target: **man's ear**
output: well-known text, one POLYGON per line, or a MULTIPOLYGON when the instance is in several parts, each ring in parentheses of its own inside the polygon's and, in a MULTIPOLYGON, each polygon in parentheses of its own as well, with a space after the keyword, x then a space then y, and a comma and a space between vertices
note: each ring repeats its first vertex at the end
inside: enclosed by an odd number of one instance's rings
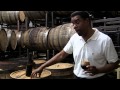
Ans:
POLYGON ((90 21, 87 17, 86 19, 86 22, 89 23, 90 23, 90 21))

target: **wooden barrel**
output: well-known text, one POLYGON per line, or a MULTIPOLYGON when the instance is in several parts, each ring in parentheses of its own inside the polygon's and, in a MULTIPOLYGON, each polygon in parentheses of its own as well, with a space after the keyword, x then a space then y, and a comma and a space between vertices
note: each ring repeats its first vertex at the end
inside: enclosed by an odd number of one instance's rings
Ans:
POLYGON ((45 16, 46 12, 44 11, 24 11, 24 12, 26 16, 27 17, 31 20, 38 19, 45 19, 45 16))
POLYGON ((24 22, 25 20, 25 15, 24 11, 19 11, 18 18, 21 22, 24 22))
POLYGON ((47 41, 48 29, 44 27, 36 27, 38 28, 34 28, 27 30, 29 31, 25 31, 24 36, 24 45, 28 48, 34 50, 47 50, 47 41))
POLYGON ((14 30, 12 35, 11 33, 10 43, 12 50, 15 50, 17 46, 17 38, 15 33, 14 30))
POLYGON ((6 23, 10 23, 9 12, 7 11, 1 11, 2 15, 1 13, 2 17, 2 22, 6 23))
POLYGON ((18 19, 21 23, 22 22, 25 20, 25 15, 23 11, 1 11, 0 13, 1 17, 0 15, 1 19, 0 18, 1 21, 0 22, 4 23, 13 24, 17 23, 18 19))
POLYGON ((16 35, 14 30, 6 29, 5 30, 7 34, 8 42, 8 49, 9 47, 13 50, 15 50, 17 45, 17 40, 16 35))
POLYGON ((0 79, 10 79, 10 73, 14 71, 19 64, 17 62, 11 61, 0 61, 0 79))
POLYGON ((7 34, 5 30, 3 29, 1 29, 0 32, 0 51, 4 51, 3 52, 7 50, 8 42, 7 34))
POLYGON ((16 35, 17 41, 17 46, 24 48, 25 47, 23 43, 23 32, 22 31, 14 30, 16 35))
POLYGON ((33 28, 32 29, 26 30, 23 35, 23 45, 28 48, 29 46, 29 35, 33 28))
MULTIPOLYGON (((23 70, 19 70, 11 73, 10 76, 11 78, 16 79, 31 79, 31 77, 26 76, 26 70, 25 69, 23 70)), ((37 77, 36 77, 32 79, 47 79, 51 76, 51 72, 47 70, 43 70, 43 73, 42 71, 40 78, 38 74, 37 77)))
POLYGON ((63 15, 61 16, 65 15, 69 15, 73 12, 71 11, 55 11, 55 14, 58 15, 63 15))
POLYGON ((73 66, 75 65, 68 63, 58 63, 56 64, 55 64, 45 68, 47 70, 51 71, 52 75, 51 73, 51 78, 54 79, 73 79, 73 66))
POLYGON ((20 43, 21 47, 24 48, 25 48, 24 41, 24 33, 25 32, 21 31, 20 43))
POLYGON ((71 23, 67 23, 69 24, 65 24, 57 26, 58 27, 53 28, 49 31, 48 38, 48 45, 49 49, 51 49, 58 50, 58 51, 62 50, 69 40, 71 36, 75 33, 75 31, 71 23))
POLYGON ((42 65, 42 64, 46 62, 46 60, 36 59, 33 60, 35 64, 35 68, 37 68, 42 65))
MULTIPOLYGON (((50 29, 48 29, 45 27, 41 27, 38 29, 40 29, 38 33, 37 38, 35 37, 34 36, 32 32, 30 36, 31 38, 30 37, 31 41, 30 44, 33 48, 34 47, 34 49, 39 50, 44 50, 42 51, 47 50, 48 46, 47 48, 47 38, 49 30, 50 29), (36 49, 34 46, 36 43, 37 47, 36 49), (33 42, 36 40, 37 43, 33 42), (34 38, 32 38, 33 35, 34 38), (33 40, 32 41, 32 39, 33 39, 33 40)), ((33 30, 33 32, 34 32, 34 31, 33 30)))
POLYGON ((0 11, 0 23, 2 23, 2 11, 0 11))
POLYGON ((9 74, 11 73, 7 70, 4 70, 0 69, 0 79, 11 79, 9 74))

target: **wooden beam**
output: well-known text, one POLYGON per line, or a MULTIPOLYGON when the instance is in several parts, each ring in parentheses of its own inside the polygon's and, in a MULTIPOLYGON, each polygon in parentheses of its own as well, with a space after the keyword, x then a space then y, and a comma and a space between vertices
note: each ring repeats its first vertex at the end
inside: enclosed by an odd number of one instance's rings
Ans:
POLYGON ((115 17, 117 18, 109 18, 105 19, 93 20, 92 23, 97 23, 106 22, 113 21, 120 20, 120 17, 115 17))
POLYGON ((120 24, 120 21, 113 21, 111 22, 106 22, 106 24, 120 24))
POLYGON ((120 25, 114 25, 110 26, 104 26, 94 27, 100 29, 112 30, 116 29, 116 30, 120 28, 120 25))

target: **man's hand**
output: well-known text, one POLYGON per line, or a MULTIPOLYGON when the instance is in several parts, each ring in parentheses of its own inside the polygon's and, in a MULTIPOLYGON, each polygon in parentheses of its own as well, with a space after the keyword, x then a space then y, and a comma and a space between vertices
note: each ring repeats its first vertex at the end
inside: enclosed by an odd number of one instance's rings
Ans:
POLYGON ((39 78, 41 74, 43 70, 43 69, 38 68, 34 70, 31 75, 31 78, 37 77, 37 74, 39 74, 39 78))
POLYGON ((84 73, 90 73, 88 74, 92 76, 99 73, 97 68, 94 66, 87 65, 86 67, 88 68, 84 71, 87 71, 84 73))

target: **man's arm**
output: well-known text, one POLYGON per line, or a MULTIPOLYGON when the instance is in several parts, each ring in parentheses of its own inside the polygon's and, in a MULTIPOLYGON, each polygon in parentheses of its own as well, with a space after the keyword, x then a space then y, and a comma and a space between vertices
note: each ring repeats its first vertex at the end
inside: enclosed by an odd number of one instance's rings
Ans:
POLYGON ((115 69, 117 69, 119 65, 119 61, 114 62, 116 63, 110 63, 101 68, 98 68, 98 73, 107 73, 114 70, 115 69))
POLYGON ((91 73, 92 76, 99 73, 108 73, 114 70, 115 68, 116 70, 119 66, 119 63, 120 61, 116 61, 115 63, 111 63, 107 64, 103 67, 99 68, 97 68, 94 66, 87 66, 88 70, 87 68, 86 73, 91 73))
POLYGON ((70 39, 65 47, 64 47, 62 51, 57 54, 45 63, 43 64, 32 72, 31 77, 31 78, 35 76, 35 74, 36 76, 38 72, 40 76, 40 73, 41 75, 42 70, 46 67, 54 64, 61 61, 65 58, 70 54, 72 53, 72 48, 71 39, 70 39))

